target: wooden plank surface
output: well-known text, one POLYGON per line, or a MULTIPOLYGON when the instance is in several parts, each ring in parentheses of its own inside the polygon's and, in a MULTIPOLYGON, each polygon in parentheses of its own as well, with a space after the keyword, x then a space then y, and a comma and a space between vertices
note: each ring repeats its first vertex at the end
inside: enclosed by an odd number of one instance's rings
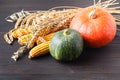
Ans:
MULTIPOLYGON (((7 31, 13 28, 14 24, 15 23, 10 23, 6 22, 4 18, 13 13, 19 11, 23 9, 26 10, 46 10, 53 7, 58 6, 62 6, 66 5, 71 6, 78 6, 83 7, 88 6, 93 4, 92 1, 93 0, 0 0, 0 80, 120 80, 120 37, 118 36, 116 36, 114 40, 108 45, 104 47, 97 49, 85 49, 83 53, 77 61, 65 63, 54 60, 49 54, 32 60, 28 59, 28 53, 24 53, 26 54, 17 62, 15 62, 10 58, 13 52, 17 50, 20 46, 19 46, 16 41, 13 45, 9 45, 4 41, 3 36, 7 31)), ((120 2, 120 0, 117 1, 120 2)))

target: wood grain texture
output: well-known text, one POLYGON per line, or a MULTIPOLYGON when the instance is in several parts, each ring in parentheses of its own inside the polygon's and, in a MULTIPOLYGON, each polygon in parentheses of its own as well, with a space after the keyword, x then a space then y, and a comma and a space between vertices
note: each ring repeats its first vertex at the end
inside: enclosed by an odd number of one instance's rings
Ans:
MULTIPOLYGON (((120 80, 120 36, 116 36, 114 40, 108 45, 104 47, 97 49, 85 49, 83 53, 77 61, 71 62, 59 62, 53 59, 49 54, 32 60, 28 59, 28 53, 26 52, 24 56, 17 62, 15 62, 10 58, 13 52, 17 50, 20 46, 19 46, 16 41, 13 45, 9 45, 4 41, 3 36, 6 32, 13 28, 14 24, 15 23, 10 23, 6 22, 4 18, 13 13, 22 9, 27 10, 44 10, 48 9, 52 7, 64 5, 78 6, 83 7, 87 6, 92 5, 92 0, 46 0, 0 0, 0 80, 120 80)), ((117 1, 120 2, 120 0, 117 1)))

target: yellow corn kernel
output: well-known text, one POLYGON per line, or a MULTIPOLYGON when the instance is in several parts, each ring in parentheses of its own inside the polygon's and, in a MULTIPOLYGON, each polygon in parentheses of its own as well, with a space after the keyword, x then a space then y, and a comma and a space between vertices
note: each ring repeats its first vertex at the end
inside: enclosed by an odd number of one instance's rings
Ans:
POLYGON ((20 29, 16 29, 16 30, 12 32, 12 36, 15 38, 19 38, 18 37, 29 33, 27 29, 18 28, 20 29))
MULTIPOLYGON (((46 41, 50 41, 53 36, 55 33, 51 33, 47 35, 43 37, 42 38, 46 41)), ((38 40, 37 38, 36 43, 37 45, 42 43, 41 39, 38 37, 38 40)))
POLYGON ((29 34, 24 35, 20 37, 18 37, 18 43, 21 45, 26 45, 31 39, 33 35, 34 34, 29 33, 29 34))
POLYGON ((44 55, 48 53, 49 51, 49 47, 50 41, 45 41, 47 42, 44 42, 36 46, 30 50, 29 54, 29 58, 32 58, 44 55))

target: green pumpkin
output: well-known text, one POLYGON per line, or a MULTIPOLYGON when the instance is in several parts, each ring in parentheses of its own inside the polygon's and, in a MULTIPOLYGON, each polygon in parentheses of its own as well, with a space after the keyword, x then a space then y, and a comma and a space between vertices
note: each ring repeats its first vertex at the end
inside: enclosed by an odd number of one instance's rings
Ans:
POLYGON ((79 32, 76 31, 72 29, 65 29, 60 31, 59 31, 55 33, 55 34, 51 40, 49 47, 51 56, 57 60, 64 61, 71 61, 77 59, 79 57, 83 50, 83 40, 79 32))

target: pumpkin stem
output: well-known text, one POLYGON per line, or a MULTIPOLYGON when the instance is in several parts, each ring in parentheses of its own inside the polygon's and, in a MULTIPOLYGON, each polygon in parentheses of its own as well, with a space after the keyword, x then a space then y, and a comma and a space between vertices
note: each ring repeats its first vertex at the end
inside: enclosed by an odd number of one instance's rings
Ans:
POLYGON ((89 18, 94 19, 96 18, 96 2, 97 1, 93 0, 94 4, 94 8, 89 14, 89 18))
POLYGON ((65 34, 65 36, 70 34, 68 30, 69 29, 65 29, 63 33, 64 36, 65 34))
POLYGON ((89 14, 89 18, 94 19, 96 18, 96 6, 89 14))

